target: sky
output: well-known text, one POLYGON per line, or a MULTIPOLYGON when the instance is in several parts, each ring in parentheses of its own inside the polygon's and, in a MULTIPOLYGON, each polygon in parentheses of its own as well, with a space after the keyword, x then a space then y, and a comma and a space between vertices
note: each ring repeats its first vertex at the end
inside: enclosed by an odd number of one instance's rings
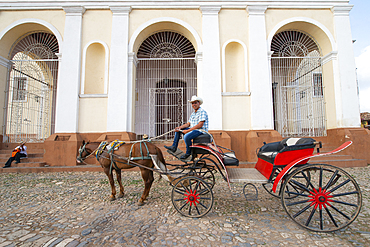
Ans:
POLYGON ((357 74, 359 90, 360 108, 360 112, 370 112, 370 11, 370 0, 350 0, 348 4, 354 5, 354 6, 350 13, 350 18, 352 35, 352 39, 357 41, 353 45, 354 52, 357 70, 357 74))

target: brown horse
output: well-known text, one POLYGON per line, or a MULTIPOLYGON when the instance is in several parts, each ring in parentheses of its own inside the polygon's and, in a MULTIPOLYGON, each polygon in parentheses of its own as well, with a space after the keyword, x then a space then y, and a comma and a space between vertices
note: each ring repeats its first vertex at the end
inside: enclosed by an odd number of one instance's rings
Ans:
POLYGON ((116 178, 119 184, 120 190, 118 198, 124 197, 124 190, 121 179, 121 169, 129 169, 138 166, 140 169, 142 178, 145 185, 144 191, 138 203, 140 206, 145 204, 144 202, 149 194, 150 189, 154 180, 153 171, 145 168, 153 168, 154 166, 153 161, 149 158, 149 154, 157 155, 159 160, 164 164, 165 163, 163 155, 160 149, 150 142, 140 142, 124 144, 112 152, 108 151, 98 143, 94 142, 90 143, 85 143, 83 140, 83 143, 79 150, 79 154, 77 158, 77 162, 80 163, 91 155, 97 158, 109 180, 112 193, 110 196, 110 201, 115 200, 116 196, 116 192, 112 170, 115 170, 116 174, 116 178), (130 165, 130 163, 135 163, 135 165, 130 165), (99 154, 95 154, 97 150, 99 154), (131 158, 130 162, 127 161, 131 158))

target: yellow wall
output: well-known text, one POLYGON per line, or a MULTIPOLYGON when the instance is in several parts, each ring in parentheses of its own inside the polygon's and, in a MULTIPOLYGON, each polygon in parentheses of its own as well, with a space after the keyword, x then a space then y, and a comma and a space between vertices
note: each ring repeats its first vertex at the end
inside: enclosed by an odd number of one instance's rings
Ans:
POLYGON ((250 121, 250 97, 244 96, 222 96, 223 110, 222 112, 223 116, 223 122, 222 124, 223 130, 248 130, 251 128, 250 121))
MULTIPOLYGON (((330 9, 320 9, 312 10, 308 11, 304 9, 299 10, 295 9, 268 9, 266 12, 266 31, 267 39, 271 32, 274 27, 282 21, 292 18, 297 17, 304 17, 312 19, 317 21, 326 27, 334 37, 333 22, 333 17, 332 13, 330 9)), ((325 33, 321 29, 314 25, 306 22, 295 22, 282 27, 277 32, 288 30, 293 30, 304 31, 315 39, 318 43, 321 49, 322 55, 325 55, 332 51, 330 42, 325 33)))
POLYGON ((81 83, 85 83, 84 94, 103 94, 104 92, 105 66, 105 51, 104 46, 99 43, 92 43, 88 48, 86 52, 85 75, 85 81, 81 83))
MULTIPOLYGON (((190 25, 195 29, 199 36, 201 36, 201 12, 198 10, 135 10, 137 9, 131 11, 130 16, 130 27, 129 38, 131 38, 133 34, 140 26, 146 22, 156 18, 165 17, 170 17, 175 18, 181 20, 190 25)), ((170 22, 162 22, 155 24, 151 25, 141 32, 136 41, 134 47, 134 51, 137 51, 142 42, 148 37, 152 34, 158 31, 168 30, 172 31, 176 31, 180 33, 186 37, 193 45, 196 51, 198 49, 194 38, 188 30, 177 24, 170 22)))
POLYGON ((88 10, 83 14, 82 25, 82 47, 85 47, 86 44, 94 40, 104 41, 110 47, 111 38, 112 16, 112 12, 109 10, 88 10))
MULTIPOLYGON (((42 20, 50 24, 56 28, 62 36, 64 32, 65 14, 64 10, 48 10, 43 11, 39 10, 40 11, 1 11, 0 16, 1 14, 0 30, 4 30, 8 26, 14 22, 20 20, 29 18, 42 20)), ((41 30, 49 31, 46 27, 36 24, 23 24, 18 26, 7 33, 1 41, 0 39, 0 55, 4 57, 9 59, 8 56, 9 51, 14 42, 22 35, 32 31, 41 30)))
POLYGON ((334 87, 333 66, 333 62, 331 61, 322 66, 322 67, 323 74, 324 98, 326 105, 325 104, 326 111, 327 125, 327 129, 330 129, 337 128, 338 124, 336 121, 336 113, 334 87))
POLYGON ((107 98, 80 98, 79 109, 78 132, 83 133, 102 132, 106 132, 107 126, 107 98))
POLYGON ((226 46, 225 53, 225 74, 226 82, 222 82, 226 84, 226 92, 246 92, 245 84, 245 80, 244 49, 240 44, 235 42, 231 42, 226 46))

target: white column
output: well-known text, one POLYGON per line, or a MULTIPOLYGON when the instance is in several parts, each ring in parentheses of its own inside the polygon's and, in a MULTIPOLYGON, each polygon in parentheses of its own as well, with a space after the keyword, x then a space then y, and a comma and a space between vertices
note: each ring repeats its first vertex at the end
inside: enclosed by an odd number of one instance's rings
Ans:
POLYGON ((221 86, 221 57, 219 31, 219 21, 218 14, 221 8, 218 6, 201 6, 202 18, 202 32, 203 48, 202 71, 203 69, 202 81, 198 85, 198 95, 203 98, 204 102, 202 106, 207 112, 209 117, 210 130, 222 130, 222 109, 221 86))
POLYGON ((63 7, 66 14, 65 20, 63 45, 61 50, 62 56, 62 61, 60 64, 60 71, 57 90, 56 115, 56 120, 55 133, 76 133, 78 129, 79 96, 81 65, 81 51, 82 29, 82 17, 85 11, 84 7, 78 6, 76 7, 63 7))
POLYGON ((109 77, 107 117, 107 132, 116 132, 129 131, 128 126, 130 126, 129 122, 131 122, 131 109, 129 109, 132 94, 131 90, 131 82, 128 81, 128 50, 129 18, 129 14, 131 10, 131 7, 123 6, 115 6, 110 8, 113 14, 112 19, 111 49, 110 52, 109 77))
POLYGON ((127 94, 128 102, 127 122, 128 123, 127 127, 127 131, 132 132, 134 132, 134 128, 133 117, 135 113, 134 109, 133 108, 133 103, 135 99, 133 90, 134 76, 134 71, 136 68, 138 64, 138 60, 135 53, 133 52, 128 54, 128 96, 127 94))
POLYGON ((253 130, 273 129, 273 110, 272 89, 272 85, 270 79, 270 74, 268 61, 267 40, 265 20, 265 12, 268 6, 248 6, 247 9, 249 16, 249 72, 250 80, 251 102, 251 126, 253 130))
POLYGON ((337 110, 337 116, 338 128, 345 127, 360 127, 360 112, 359 103, 355 60, 354 56, 350 24, 349 13, 353 6, 334 6, 332 10, 334 18, 334 29, 338 52, 337 59, 337 64, 338 68, 336 71, 337 75, 333 77, 339 78, 339 81, 335 82, 335 87, 339 86, 340 90, 335 90, 339 94, 337 98, 342 101, 340 104, 341 112, 337 110))

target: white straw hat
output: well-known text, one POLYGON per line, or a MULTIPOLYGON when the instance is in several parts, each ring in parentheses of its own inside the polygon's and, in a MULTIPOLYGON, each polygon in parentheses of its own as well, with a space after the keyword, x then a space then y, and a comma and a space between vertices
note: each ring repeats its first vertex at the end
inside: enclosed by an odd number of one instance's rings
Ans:
POLYGON ((191 103, 195 101, 199 101, 201 105, 202 103, 203 105, 203 101, 202 98, 198 97, 195 95, 193 95, 191 99, 192 100, 187 101, 191 103))

